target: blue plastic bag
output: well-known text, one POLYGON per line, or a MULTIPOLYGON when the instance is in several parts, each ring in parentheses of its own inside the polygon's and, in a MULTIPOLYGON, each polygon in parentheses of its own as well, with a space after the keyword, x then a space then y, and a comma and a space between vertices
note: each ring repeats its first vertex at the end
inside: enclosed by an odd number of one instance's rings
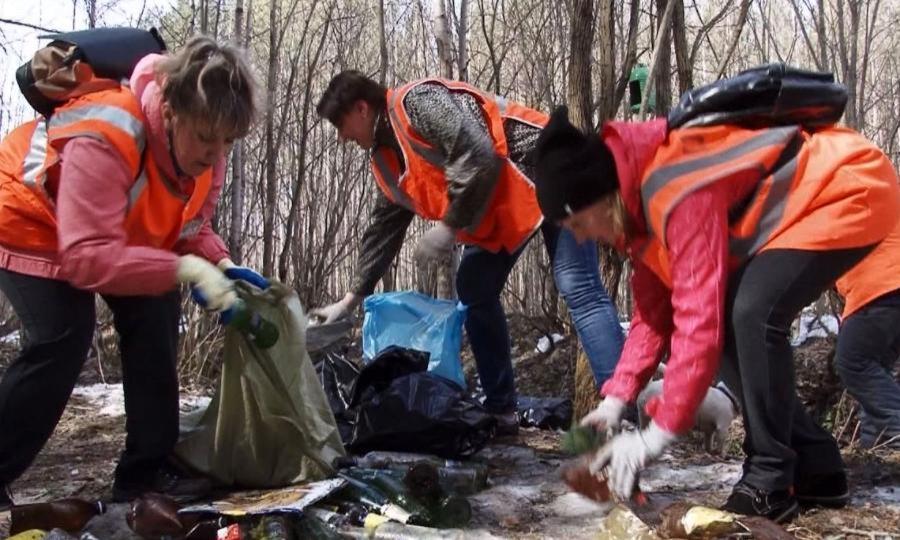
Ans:
POLYGON ((403 291, 371 295, 364 300, 363 347, 364 359, 367 363, 386 348, 393 345, 430 353, 428 371, 457 383, 462 389, 466 386, 461 364, 460 353, 462 341, 462 332, 465 315, 465 306, 454 301, 436 299, 415 292, 403 291))

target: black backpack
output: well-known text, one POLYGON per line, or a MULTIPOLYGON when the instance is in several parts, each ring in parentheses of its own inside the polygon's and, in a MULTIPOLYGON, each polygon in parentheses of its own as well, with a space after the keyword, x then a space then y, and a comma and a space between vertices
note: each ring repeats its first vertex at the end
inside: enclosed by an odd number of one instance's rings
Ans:
POLYGON ((17 69, 16 78, 19 87, 29 104, 44 117, 50 117, 57 106, 74 97, 118 85, 121 80, 129 77, 138 61, 148 54, 166 51, 165 43, 155 28, 148 30, 122 27, 118 28, 99 28, 40 36, 52 39, 50 43, 36 52, 33 58, 17 69))
POLYGON ((753 128, 787 125, 799 125, 809 130, 830 126, 838 122, 844 112, 848 97, 846 86, 835 82, 833 74, 801 70, 779 63, 757 67, 743 72, 735 76, 687 91, 668 115, 668 129, 724 124, 730 124, 753 128))

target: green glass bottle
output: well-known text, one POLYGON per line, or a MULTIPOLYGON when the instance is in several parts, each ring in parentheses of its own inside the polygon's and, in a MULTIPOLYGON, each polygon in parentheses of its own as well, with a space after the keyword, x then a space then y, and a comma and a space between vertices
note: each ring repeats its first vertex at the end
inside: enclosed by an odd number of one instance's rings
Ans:
POLYGON ((406 509, 392 502, 389 497, 380 490, 372 486, 365 482, 344 473, 338 473, 339 476, 345 480, 347 484, 341 493, 346 497, 357 503, 362 505, 370 511, 402 523, 409 523, 412 516, 406 509))
POLYGON ((272 347, 279 340, 279 332, 277 327, 271 322, 263 318, 256 312, 251 309, 247 305, 242 299, 238 299, 232 306, 230 310, 230 314, 223 321, 228 325, 237 329, 250 337, 255 346, 261 349, 266 349, 272 347))

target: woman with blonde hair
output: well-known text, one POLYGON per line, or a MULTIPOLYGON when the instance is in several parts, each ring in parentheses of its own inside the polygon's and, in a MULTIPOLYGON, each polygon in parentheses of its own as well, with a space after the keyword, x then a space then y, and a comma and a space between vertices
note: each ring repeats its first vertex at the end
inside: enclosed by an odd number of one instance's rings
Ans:
POLYGON ((553 114, 537 145, 537 192, 544 216, 572 230, 578 239, 597 239, 626 251, 633 263, 634 313, 620 362, 602 389, 604 401, 581 421, 603 428, 617 427, 627 402, 634 401, 665 353, 669 354, 662 392, 645 406, 651 422, 645 430, 617 435, 595 456, 594 470, 606 469, 612 493, 628 499, 639 471, 660 456, 677 435, 689 430, 722 358, 721 376, 741 401, 745 433, 743 474, 723 507, 729 511, 784 521, 791 519, 802 505, 843 506, 850 500, 845 469, 836 440, 807 414, 796 393, 789 336, 793 318, 889 235, 900 215, 900 191, 894 166, 878 148, 855 131, 831 125, 812 129, 793 124, 748 128, 727 124, 670 128, 665 118, 644 122, 608 122, 598 134, 584 134, 569 122, 565 108, 553 114))
POLYGON ((234 140, 247 135, 258 113, 256 78, 240 50, 207 37, 194 37, 173 54, 149 54, 138 61, 127 84, 107 84, 59 104, 50 115, 20 125, 0 143, 0 286, 22 323, 22 350, 0 380, 0 510, 12 504, 8 485, 22 475, 50 437, 64 409, 89 350, 95 325, 95 292, 111 309, 119 338, 126 413, 126 443, 115 472, 113 499, 129 500, 149 490, 177 496, 199 495, 210 486, 206 480, 184 478, 167 460, 178 436, 178 383, 176 367, 180 306, 179 283, 191 284, 210 310, 225 313, 236 300, 232 279, 242 279, 262 288, 268 283, 261 275, 232 263, 224 243, 209 225, 225 179, 225 158, 234 140))

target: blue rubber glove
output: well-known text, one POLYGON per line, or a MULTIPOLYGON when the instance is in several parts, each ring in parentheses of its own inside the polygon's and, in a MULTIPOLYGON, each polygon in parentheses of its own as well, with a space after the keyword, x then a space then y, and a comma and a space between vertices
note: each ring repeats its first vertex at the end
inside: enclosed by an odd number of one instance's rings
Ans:
POLYGON ((270 281, 257 272, 249 268, 235 265, 230 259, 226 258, 219 262, 218 265, 226 277, 234 281, 240 280, 250 284, 262 290, 267 289, 270 285, 270 281))

